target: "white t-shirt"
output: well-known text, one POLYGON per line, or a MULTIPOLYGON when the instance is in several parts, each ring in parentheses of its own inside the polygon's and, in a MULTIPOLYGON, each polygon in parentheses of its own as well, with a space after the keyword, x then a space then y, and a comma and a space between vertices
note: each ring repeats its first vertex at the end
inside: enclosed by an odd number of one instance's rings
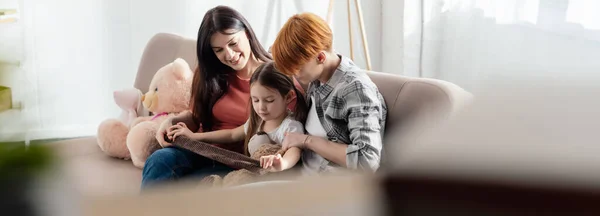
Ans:
MULTIPOLYGON (((314 175, 322 172, 321 168, 323 163, 327 162, 325 158, 308 149, 303 149, 301 159, 302 157, 303 166, 302 173, 305 175, 314 175)), ((323 127, 320 121, 317 113, 315 104, 314 97, 311 97, 312 104, 309 110, 308 115, 306 121, 306 128, 307 134, 313 136, 328 139, 327 133, 323 127)))
MULTIPOLYGON (((268 136, 271 140, 277 144, 282 144, 286 132, 295 132, 304 134, 304 128, 303 124, 298 121, 297 121, 291 117, 286 117, 282 122, 277 128, 271 131, 265 131, 268 136)), ((249 119, 244 125, 244 132, 247 134, 249 119)), ((252 151, 249 146, 249 153, 252 154, 253 150, 252 151)))
POLYGON ((312 136, 320 137, 322 138, 326 138, 327 140, 327 133, 323 127, 320 121, 317 113, 316 110, 315 104, 314 97, 311 97, 311 107, 310 107, 306 121, 306 129, 308 133, 312 136))

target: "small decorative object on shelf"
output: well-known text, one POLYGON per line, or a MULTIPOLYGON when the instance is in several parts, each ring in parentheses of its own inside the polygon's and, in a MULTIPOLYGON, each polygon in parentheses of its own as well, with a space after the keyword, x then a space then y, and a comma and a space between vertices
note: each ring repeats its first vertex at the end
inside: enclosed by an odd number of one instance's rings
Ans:
POLYGON ((12 95, 10 87, 0 86, 0 112, 2 112, 8 110, 12 108, 12 95))
POLYGON ((0 23, 12 23, 17 22, 18 18, 18 13, 17 9, 0 9, 0 23))

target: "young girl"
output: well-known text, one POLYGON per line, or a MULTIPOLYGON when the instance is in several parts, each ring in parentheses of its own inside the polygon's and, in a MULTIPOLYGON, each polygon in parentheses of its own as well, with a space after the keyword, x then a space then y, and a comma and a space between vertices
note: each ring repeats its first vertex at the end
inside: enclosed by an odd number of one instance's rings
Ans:
MULTIPOLYGON (((225 144, 238 142, 244 140, 245 144, 244 148, 247 155, 251 155, 260 146, 248 146, 249 141, 254 135, 266 133, 271 140, 277 144, 281 144, 287 132, 304 133, 303 123, 307 115, 307 105, 302 95, 295 86, 292 79, 276 70, 272 63, 268 62, 258 67, 250 79, 250 98, 252 106, 250 109, 250 116, 245 124, 236 128, 202 133, 191 133, 185 126, 185 124, 174 125, 173 131, 167 135, 172 136, 174 141, 179 136, 186 136, 193 139, 209 143, 225 144), (294 107, 295 113, 291 112, 288 107, 296 98, 296 103, 294 107)), ((295 147, 288 149, 283 155, 276 155, 264 156, 259 159, 262 167, 271 171, 281 171, 286 170, 292 167, 300 160, 301 152, 300 148, 295 147)))

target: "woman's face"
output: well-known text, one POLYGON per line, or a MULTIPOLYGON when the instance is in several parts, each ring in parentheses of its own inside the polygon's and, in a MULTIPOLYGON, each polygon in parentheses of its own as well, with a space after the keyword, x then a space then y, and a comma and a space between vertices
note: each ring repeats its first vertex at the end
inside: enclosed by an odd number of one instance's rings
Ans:
POLYGON ((214 33, 211 37, 211 46, 215 54, 220 61, 224 64, 228 66, 237 71, 242 70, 247 64, 248 60, 251 56, 251 50, 248 38, 244 30, 236 32, 236 29, 229 29, 225 31, 226 34, 219 32, 214 33))
POLYGON ((297 80, 301 83, 306 85, 316 80, 321 76, 323 69, 323 58, 321 57, 325 54, 319 53, 318 56, 313 59, 309 60, 308 62, 301 66, 297 74, 296 75, 297 80))

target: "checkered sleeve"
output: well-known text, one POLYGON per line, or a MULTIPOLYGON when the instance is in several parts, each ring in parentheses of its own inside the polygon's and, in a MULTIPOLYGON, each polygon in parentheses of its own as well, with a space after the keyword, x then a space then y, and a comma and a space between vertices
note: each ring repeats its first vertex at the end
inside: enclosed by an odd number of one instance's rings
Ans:
POLYGON ((380 155, 382 147, 382 130, 380 121, 385 110, 383 103, 378 96, 378 92, 376 87, 367 85, 357 80, 346 86, 343 93, 344 105, 342 109, 343 115, 347 117, 347 125, 350 135, 351 142, 347 148, 347 154, 346 159, 347 167, 351 169, 358 169, 375 172, 379 167, 380 163, 380 155))

